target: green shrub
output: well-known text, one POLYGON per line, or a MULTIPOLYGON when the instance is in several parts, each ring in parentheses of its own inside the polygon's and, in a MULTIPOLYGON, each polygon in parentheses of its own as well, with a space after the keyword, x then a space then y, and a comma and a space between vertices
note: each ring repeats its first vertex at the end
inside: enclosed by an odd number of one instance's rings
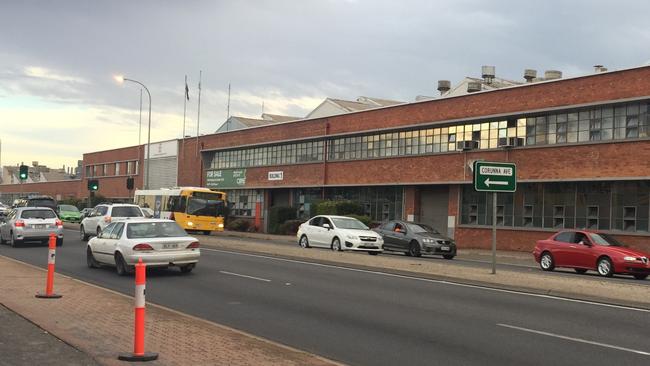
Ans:
POLYGON ((248 220, 242 219, 235 219, 229 221, 226 226, 226 229, 232 231, 239 231, 243 232, 248 231, 249 227, 250 227, 250 223, 248 220))
POLYGON ((357 202, 349 200, 339 200, 333 201, 329 200, 325 200, 317 203, 315 209, 316 215, 363 215, 363 208, 361 204, 357 202))
POLYGON ((279 225, 278 230, 278 234, 287 235, 294 235, 297 233, 299 226, 305 221, 301 220, 289 220, 279 225))
POLYGON ((351 214, 345 216, 355 218, 360 221, 364 224, 369 227, 371 227, 372 220, 370 217, 366 216, 351 214))
POLYGON ((279 206, 277 207, 271 207, 269 215, 269 232, 274 234, 279 233, 279 227, 287 221, 291 220, 295 220, 297 218, 296 213, 297 215, 296 208, 279 206))

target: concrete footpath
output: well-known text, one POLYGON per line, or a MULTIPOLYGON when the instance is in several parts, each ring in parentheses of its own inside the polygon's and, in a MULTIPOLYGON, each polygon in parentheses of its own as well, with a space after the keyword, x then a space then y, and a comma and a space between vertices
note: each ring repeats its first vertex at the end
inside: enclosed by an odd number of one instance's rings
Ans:
MULTIPOLYGON (((43 290, 46 272, 39 268, 0 256, 0 266, 2 273, 0 280, 0 304, 56 337, 40 341, 32 335, 43 331, 19 329, 27 325, 25 320, 0 313, 2 323, 0 334, 1 365, 93 365, 97 363, 105 365, 124 365, 130 363, 116 360, 119 353, 133 352, 133 333, 134 301, 131 297, 61 275, 55 274, 55 292, 65 295, 60 299, 38 299, 33 295, 43 290), (49 344, 60 344, 58 339, 75 347, 61 352, 44 349, 49 344), (40 361, 24 352, 41 352, 53 356, 45 361, 40 361)), ((338 365, 338 363, 236 330, 152 304, 147 304, 147 316, 145 350, 159 353, 159 360, 147 363, 148 365, 338 365)))

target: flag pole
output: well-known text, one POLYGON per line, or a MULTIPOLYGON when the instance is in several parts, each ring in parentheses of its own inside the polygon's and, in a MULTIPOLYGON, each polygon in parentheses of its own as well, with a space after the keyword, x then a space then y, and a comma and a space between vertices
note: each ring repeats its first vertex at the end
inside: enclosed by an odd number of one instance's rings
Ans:
POLYGON ((197 121, 197 125, 196 146, 196 154, 198 157, 199 149, 199 145, 200 125, 200 114, 201 94, 201 88, 202 74, 202 70, 200 70, 200 75, 198 87, 198 104, 197 121))
POLYGON ((185 136, 186 122, 186 107, 187 101, 189 98, 189 94, 187 82, 187 75, 185 75, 185 87, 184 104, 183 123, 183 129, 182 136, 183 140, 185 136))

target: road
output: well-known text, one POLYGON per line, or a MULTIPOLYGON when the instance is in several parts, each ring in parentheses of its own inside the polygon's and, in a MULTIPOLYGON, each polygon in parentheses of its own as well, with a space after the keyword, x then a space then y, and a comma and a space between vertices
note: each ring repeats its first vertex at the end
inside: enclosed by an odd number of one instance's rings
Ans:
MULTIPOLYGON (((650 362, 650 342, 648 338, 650 315, 648 311, 497 290, 318 264, 203 248, 201 261, 195 272, 186 276, 175 270, 149 271, 146 300, 352 365, 642 365, 650 362)), ((65 245, 57 251, 57 272, 131 295, 133 291, 133 277, 118 277, 111 268, 89 269, 85 266, 85 248, 73 231, 67 231, 65 245)), ((47 252, 45 247, 13 248, 0 245, 0 254, 45 267, 47 252)))

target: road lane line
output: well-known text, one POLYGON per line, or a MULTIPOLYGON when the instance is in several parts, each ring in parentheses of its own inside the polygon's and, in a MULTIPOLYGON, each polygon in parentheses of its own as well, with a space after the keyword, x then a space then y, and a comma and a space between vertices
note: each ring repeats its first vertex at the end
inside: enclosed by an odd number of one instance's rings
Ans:
POLYGON ((262 255, 245 253, 201 247, 201 251, 206 251, 219 252, 234 255, 246 256, 273 260, 285 262, 295 263, 327 268, 341 269, 351 271, 385 276, 390 277, 414 280, 425 282, 435 283, 462 287, 480 289, 489 291, 541 298, 592 305, 611 308, 641 312, 650 313, 650 309, 637 308, 633 307, 603 303, 596 302, 585 300, 574 299, 526 292, 502 289, 491 287, 453 282, 446 280, 437 280, 419 277, 402 275, 377 271, 365 270, 361 269, 298 260, 266 256, 262 255))
POLYGON ((586 340, 584 339, 565 336, 553 333, 535 330, 516 326, 505 324, 497 324, 497 326, 518 330, 526 332, 558 338, 575 342, 583 343, 602 347, 614 349, 622 351, 634 353, 646 356, 650 356, 650 352, 641 351, 609 344, 586 340))
POLYGON ((267 282, 271 282, 271 280, 257 277, 240 274, 224 271, 219 271, 220 273, 230 275, 246 278, 267 282))

